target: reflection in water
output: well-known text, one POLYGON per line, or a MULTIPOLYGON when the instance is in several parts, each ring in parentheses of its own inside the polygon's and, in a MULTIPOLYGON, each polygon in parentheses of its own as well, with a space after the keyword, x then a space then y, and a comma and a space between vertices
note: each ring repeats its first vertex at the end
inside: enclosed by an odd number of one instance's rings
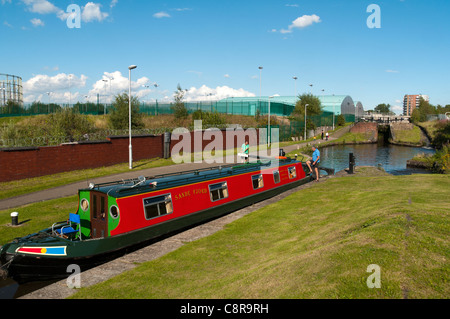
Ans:
POLYGON ((349 167, 349 153, 353 153, 356 158, 356 166, 377 166, 381 164, 385 171, 394 175, 406 175, 414 173, 427 173, 427 171, 416 169, 411 169, 406 167, 407 161, 411 159, 419 153, 434 154, 436 150, 425 148, 421 148, 390 145, 365 144, 361 145, 332 146, 321 149, 321 165, 325 167, 334 168, 337 172, 349 167))

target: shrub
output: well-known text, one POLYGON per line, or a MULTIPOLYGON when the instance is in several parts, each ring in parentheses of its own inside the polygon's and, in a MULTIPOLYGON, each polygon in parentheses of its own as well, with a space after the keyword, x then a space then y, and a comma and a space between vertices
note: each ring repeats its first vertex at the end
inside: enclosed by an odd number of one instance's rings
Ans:
MULTIPOLYGON (((112 128, 117 130, 129 128, 129 101, 128 94, 124 93, 123 94, 117 95, 113 104, 112 105, 112 111, 109 116, 109 122, 112 128)), ((135 97, 131 97, 131 125, 133 129, 140 129, 145 127, 142 120, 142 115, 139 111, 139 100, 135 97)))

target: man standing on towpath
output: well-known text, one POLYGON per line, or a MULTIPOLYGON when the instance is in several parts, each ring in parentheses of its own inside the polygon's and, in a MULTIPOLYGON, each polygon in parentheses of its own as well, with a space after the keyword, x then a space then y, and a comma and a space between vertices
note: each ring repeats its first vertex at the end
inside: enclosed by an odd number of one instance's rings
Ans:
POLYGON ((312 146, 313 153, 312 158, 312 164, 311 161, 307 161, 307 165, 310 170, 310 173, 312 173, 314 168, 315 173, 316 177, 316 181, 319 182, 319 173, 318 166, 320 162, 320 151, 314 146, 312 146))

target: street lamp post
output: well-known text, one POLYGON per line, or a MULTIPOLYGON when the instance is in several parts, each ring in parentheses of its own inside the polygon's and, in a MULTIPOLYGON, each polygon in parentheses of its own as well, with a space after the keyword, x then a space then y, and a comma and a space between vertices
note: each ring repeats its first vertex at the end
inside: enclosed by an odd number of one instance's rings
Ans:
POLYGON ((53 92, 46 92, 46 93, 48 96, 48 114, 50 114, 50 94, 53 92))
POLYGON ((263 67, 261 66, 258 67, 258 68, 260 71, 260 87, 259 102, 259 109, 261 113, 261 98, 262 92, 261 94, 262 90, 261 91, 262 83, 262 71, 263 67))
POLYGON ((295 82, 295 98, 297 95, 297 81, 298 77, 294 76, 293 78, 295 82))
POLYGON ((307 127, 306 129, 307 120, 306 122, 307 118, 307 106, 309 106, 309 104, 305 104, 305 122, 304 135, 304 139, 306 142, 306 133, 307 127))
POLYGON ((270 120, 271 104, 271 98, 275 97, 273 96, 269 96, 268 101, 268 146, 270 146, 271 142, 271 131, 270 120))
POLYGON ((261 66, 259 67, 260 73, 260 100, 261 98, 261 94, 262 80, 262 71, 263 67, 261 66))
POLYGON ((132 163, 132 141, 131 122, 131 70, 135 69, 138 66, 134 65, 132 65, 128 67, 129 71, 129 169, 131 169, 133 168, 132 163))
POLYGON ((106 87, 106 83, 109 81, 106 79, 101 80, 104 82, 104 90, 105 94, 104 111, 104 115, 106 115, 106 106, 107 98, 106 87))
POLYGON ((333 93, 333 132, 335 128, 335 108, 336 104, 334 98, 335 95, 333 93))
POLYGON ((71 104, 71 84, 72 74, 69 74, 68 78, 69 76, 69 108, 71 104))

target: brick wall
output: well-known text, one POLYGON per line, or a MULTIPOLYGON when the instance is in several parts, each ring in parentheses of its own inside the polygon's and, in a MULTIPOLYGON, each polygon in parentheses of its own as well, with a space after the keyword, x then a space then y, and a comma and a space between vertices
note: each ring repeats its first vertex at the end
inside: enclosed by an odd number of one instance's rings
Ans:
MULTIPOLYGON (((107 141, 95 142, 81 142, 49 147, 38 147, 22 148, 0 149, 0 182, 36 177, 70 171, 108 166, 128 162, 129 158, 129 140, 128 136, 109 137, 107 141)), ((198 144, 202 151, 206 146, 215 141, 216 149, 240 148, 245 138, 251 146, 257 145, 259 141, 258 130, 220 130, 211 135, 207 131, 189 132, 181 135, 190 141, 191 150, 195 150, 194 145, 198 144)), ((132 140, 133 161, 155 158, 164 158, 164 135, 147 135, 145 136, 134 136, 132 140)), ((177 143, 182 142, 182 138, 175 140, 173 135, 170 147, 171 151, 177 143)))
POLYGON ((367 123, 361 122, 359 123, 358 123, 350 129, 351 134, 352 133, 361 133, 365 134, 367 138, 375 142, 378 138, 378 124, 376 123, 367 123))
MULTIPOLYGON (((82 169, 95 168, 128 162, 128 149, 129 142, 128 137, 123 136, 111 137, 106 141, 98 142, 84 142, 48 147, 0 149, 0 180, 2 182, 35 177, 82 169)), ((132 143, 133 147, 133 160, 135 161, 149 158, 162 157, 163 144, 162 135, 149 135, 147 136, 133 137, 132 143)))

